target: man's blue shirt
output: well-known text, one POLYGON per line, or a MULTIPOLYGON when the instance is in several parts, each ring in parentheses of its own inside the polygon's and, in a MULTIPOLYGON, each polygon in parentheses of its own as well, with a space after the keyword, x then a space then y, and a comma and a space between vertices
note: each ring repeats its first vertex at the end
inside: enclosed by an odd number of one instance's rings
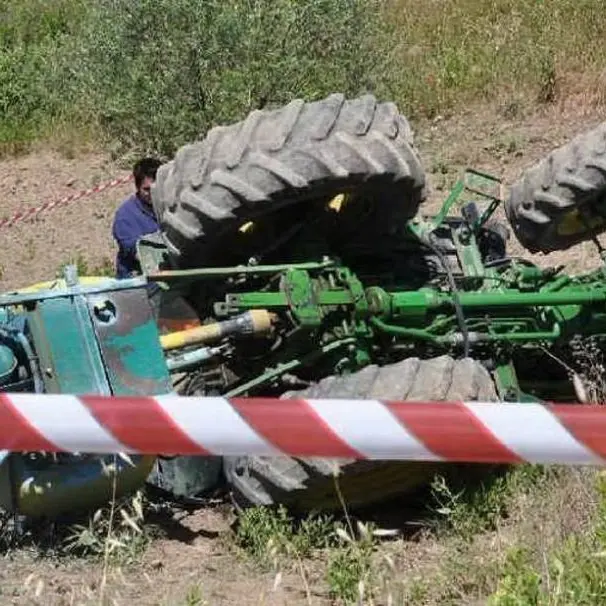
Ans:
POLYGON ((141 236, 158 231, 159 224, 151 208, 141 201, 135 193, 121 204, 116 213, 114 220, 112 232, 114 238, 117 242, 119 247, 116 260, 116 277, 120 279, 130 277, 133 271, 140 271, 140 265, 136 255, 136 243, 141 236))

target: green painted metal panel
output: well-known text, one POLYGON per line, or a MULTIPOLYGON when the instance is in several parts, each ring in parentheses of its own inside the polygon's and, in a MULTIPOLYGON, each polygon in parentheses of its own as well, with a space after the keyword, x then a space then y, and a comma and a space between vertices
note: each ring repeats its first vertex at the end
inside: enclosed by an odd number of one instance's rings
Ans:
POLYGON ((88 310, 86 299, 80 295, 72 297, 57 298, 40 301, 28 312, 31 327, 47 393, 88 394, 96 394, 109 395, 111 392, 100 351, 95 336, 88 310))
POLYGON ((132 288, 105 293, 57 297, 43 300, 28 308, 28 316, 47 392, 52 393, 138 395, 168 393, 173 389, 159 338, 158 329, 153 317, 145 288, 132 288))
POLYGON ((113 393, 117 395, 150 395, 172 392, 172 384, 160 341, 158 328, 153 316, 146 289, 131 289, 97 296, 90 296, 88 302, 95 333, 97 337, 113 393))

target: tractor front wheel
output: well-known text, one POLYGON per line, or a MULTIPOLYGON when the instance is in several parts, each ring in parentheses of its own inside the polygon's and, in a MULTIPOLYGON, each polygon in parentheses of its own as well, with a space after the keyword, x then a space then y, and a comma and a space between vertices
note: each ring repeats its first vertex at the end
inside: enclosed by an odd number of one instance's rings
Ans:
POLYGON ((519 242, 532 253, 540 252, 547 253, 558 250, 563 250, 606 231, 606 121, 593 129, 578 135, 568 143, 556 149, 545 158, 528 170, 511 188, 510 196, 505 205, 507 217, 519 242))

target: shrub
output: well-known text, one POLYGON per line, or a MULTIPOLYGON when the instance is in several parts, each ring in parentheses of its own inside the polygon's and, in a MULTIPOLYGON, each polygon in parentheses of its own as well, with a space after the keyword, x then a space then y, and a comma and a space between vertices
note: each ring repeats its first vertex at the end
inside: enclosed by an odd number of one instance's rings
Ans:
POLYGON ((539 2, 496 0, 488 3, 466 0, 240 0, 5 0, 0 7, 0 145, 51 137, 61 128, 90 135, 117 154, 155 153, 165 158, 172 156, 178 146, 203 136, 213 125, 239 120, 252 109, 289 102, 294 96, 315 99, 338 90, 352 96, 368 91, 395 101, 410 118, 431 117, 446 110, 478 101, 499 99, 505 109, 520 106, 520 102, 551 103, 570 94, 589 92, 594 101, 606 98, 599 76, 606 58, 606 23, 601 0, 546 0, 539 2))
POLYGON ((377 4, 363 0, 235 0, 102 0, 86 2, 86 9, 72 24, 62 18, 65 3, 54 3, 56 15, 46 26, 38 23, 32 34, 27 10, 14 7, 5 42, 9 52, 0 65, 0 107, 12 108, 0 118, 1 130, 13 136, 17 131, 28 135, 50 121, 78 119, 81 124, 93 125, 113 141, 118 152, 128 149, 171 156, 179 145, 202 136, 212 125, 238 120, 251 109, 287 102, 297 95, 314 99, 338 90, 350 95, 374 88, 382 55, 380 41, 381 15, 377 4))

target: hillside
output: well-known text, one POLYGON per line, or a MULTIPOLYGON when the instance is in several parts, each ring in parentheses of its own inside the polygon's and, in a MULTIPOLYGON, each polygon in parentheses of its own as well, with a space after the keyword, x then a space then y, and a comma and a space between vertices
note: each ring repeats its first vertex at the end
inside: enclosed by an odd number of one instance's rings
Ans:
MULTIPOLYGON (((368 2, 321 0, 305 13, 302 2, 282 0, 271 2, 111 1, 65 0, 8 0, 0 3, 0 165, 2 217, 127 174, 133 158, 150 151, 168 159, 178 146, 203 134, 211 125, 237 119, 251 107, 299 96, 313 97, 338 90, 353 94, 367 85, 384 98, 393 99, 411 119, 433 191, 426 210, 435 209, 464 166, 487 170, 511 184, 527 167, 580 132, 606 119, 602 72, 606 66, 605 25, 601 1, 497 0, 481 4, 468 0, 390 0, 368 18, 368 2), (277 61, 277 69, 267 70, 267 56, 277 61), (267 36, 268 24, 281 35, 267 36)), ((107 515, 74 532, 87 554, 66 551, 60 541, 62 528, 49 528, 12 545, 6 532, 0 533, 4 559, 0 574, 0 603, 17 605, 118 604, 189 606, 240 604, 353 605, 362 580, 366 605, 578 605, 606 601, 605 487, 595 470, 520 468, 482 491, 457 496, 438 484, 432 511, 410 511, 405 503, 370 514, 366 521, 400 532, 393 538, 372 539, 364 535, 349 543, 330 521, 314 521, 295 533, 284 519, 258 512, 233 529, 234 514, 226 505, 213 502, 195 512, 149 504, 138 533, 125 525, 118 528, 120 541, 108 563, 107 515)), ((1 230, 0 289, 5 290, 52 278, 65 262, 76 261, 90 273, 110 270, 115 251, 110 232, 113 212, 132 187, 125 185, 1 230)), ((576 272, 599 262, 594 245, 587 243, 568 251, 534 259, 545 265, 563 263, 576 272)), ((524 253, 513 240, 514 252, 524 253)))

